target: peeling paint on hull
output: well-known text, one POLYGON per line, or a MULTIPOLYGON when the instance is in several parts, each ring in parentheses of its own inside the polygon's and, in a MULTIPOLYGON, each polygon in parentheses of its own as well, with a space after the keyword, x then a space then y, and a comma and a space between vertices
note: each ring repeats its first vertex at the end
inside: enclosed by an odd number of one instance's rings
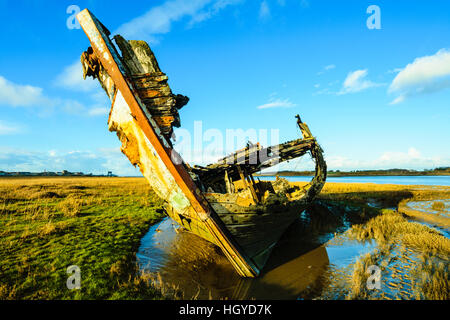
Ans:
POLYGON ((116 131, 122 143, 122 151, 134 166, 138 166, 142 174, 148 181, 159 197, 172 203, 176 212, 185 214, 190 206, 190 203, 161 159, 154 148, 131 115, 131 111, 120 90, 118 90, 112 109, 111 115, 108 123, 110 131, 116 131))

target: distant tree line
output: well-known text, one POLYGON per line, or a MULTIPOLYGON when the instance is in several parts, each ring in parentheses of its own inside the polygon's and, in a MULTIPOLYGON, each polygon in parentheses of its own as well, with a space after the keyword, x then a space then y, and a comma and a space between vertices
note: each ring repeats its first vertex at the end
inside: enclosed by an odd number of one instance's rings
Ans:
MULTIPOLYGON (((419 170, 403 169, 393 168, 395 169, 371 170, 354 170, 350 171, 330 170, 326 174, 331 177, 350 176, 416 176, 431 175, 429 176, 438 175, 450 175, 450 167, 439 167, 434 169, 419 170)), ((260 174, 258 175, 265 176, 272 176, 276 175, 281 176, 312 176, 316 173, 313 171, 280 171, 278 172, 269 172, 260 174)))
POLYGON ((48 176, 62 176, 83 177, 99 177, 106 176, 110 177, 114 177, 118 176, 111 173, 113 172, 109 171, 106 175, 95 175, 91 173, 75 172, 70 172, 66 170, 62 170, 64 171, 56 172, 47 171, 41 172, 12 172, 0 171, 0 176, 20 177, 23 176, 37 177, 48 176))

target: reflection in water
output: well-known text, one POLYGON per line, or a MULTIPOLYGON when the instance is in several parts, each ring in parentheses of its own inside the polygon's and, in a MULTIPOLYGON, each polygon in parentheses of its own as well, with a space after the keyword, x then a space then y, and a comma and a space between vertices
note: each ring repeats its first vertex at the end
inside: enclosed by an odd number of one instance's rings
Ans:
MULTIPOLYGON (((168 218, 153 226, 142 240, 138 253, 138 261, 141 269, 159 274, 164 283, 174 285, 184 292, 184 298, 217 299, 345 299, 348 295, 352 282, 354 262, 364 254, 378 250, 377 243, 369 241, 361 242, 349 239, 345 231, 355 224, 365 223, 368 219, 360 209, 349 206, 339 207, 328 203, 316 204, 301 214, 286 232, 275 247, 260 277, 252 279, 240 278, 218 247, 192 234, 179 230, 175 222, 168 218)), ((411 288, 411 272, 415 269, 417 257, 415 253, 409 249, 401 246, 393 246, 388 252, 381 291, 373 293, 373 297, 385 299, 410 299, 414 298, 411 288)))
POLYGON ((216 247, 194 235, 186 232, 176 233, 173 223, 170 219, 166 219, 154 227, 143 240, 138 256, 141 267, 152 272, 159 272, 163 280, 169 282, 177 284, 184 293, 186 298, 196 296, 200 289, 199 298, 218 298, 241 299, 256 298, 279 299, 294 299, 321 274, 329 263, 327 252, 324 246, 320 246, 281 264, 277 263, 277 260, 286 258, 283 254, 286 250, 275 250, 267 264, 267 270, 259 277, 255 279, 245 279, 238 276, 228 261, 216 247))
MULTIPOLYGON (((184 293, 185 298, 197 297, 201 299, 213 298, 244 299, 282 299, 313 298, 313 296, 305 296, 301 293, 312 286, 331 268, 342 267, 352 263, 356 257, 370 249, 370 246, 354 242, 342 243, 338 245, 326 242, 333 238, 336 231, 342 232, 350 226, 351 214, 352 208, 337 212, 324 205, 316 205, 300 215, 298 220, 288 229, 274 249, 260 277, 253 279, 245 279, 238 276, 225 257, 216 246, 192 234, 178 230, 178 225, 168 218, 153 226, 142 240, 138 255, 138 260, 141 268, 147 271, 159 273, 164 282, 177 285, 184 293)), ((317 288, 310 295, 320 294, 317 288)))

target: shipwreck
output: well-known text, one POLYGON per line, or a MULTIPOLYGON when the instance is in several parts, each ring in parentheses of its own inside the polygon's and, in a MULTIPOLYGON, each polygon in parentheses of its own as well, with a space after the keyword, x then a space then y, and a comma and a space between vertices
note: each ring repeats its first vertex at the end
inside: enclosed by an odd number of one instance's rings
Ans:
POLYGON ((321 191, 326 179, 326 164, 323 158, 323 151, 305 123, 297 116, 297 122, 302 134, 302 138, 271 147, 263 147, 258 144, 250 145, 210 165, 202 167, 187 165, 174 149, 171 140, 173 128, 181 125, 178 110, 187 104, 189 99, 181 94, 173 94, 168 84, 168 77, 162 72, 150 47, 143 41, 126 40, 118 34, 112 38, 110 33, 92 13, 85 9, 76 16, 92 45, 80 56, 85 78, 89 76, 99 81, 112 103, 108 121, 109 131, 115 131, 122 144, 121 150, 133 165, 138 167, 153 189, 165 202, 165 212, 187 230, 219 246, 240 276, 255 277, 260 274, 274 246, 287 228, 321 191), (308 153, 315 162, 315 175, 311 182, 301 187, 290 185, 284 178, 273 181, 255 181, 254 174, 278 163, 300 157, 308 153))

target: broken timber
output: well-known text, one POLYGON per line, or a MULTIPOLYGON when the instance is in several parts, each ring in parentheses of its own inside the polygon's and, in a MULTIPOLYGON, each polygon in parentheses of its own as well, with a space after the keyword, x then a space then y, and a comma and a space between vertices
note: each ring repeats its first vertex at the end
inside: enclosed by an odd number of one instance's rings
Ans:
POLYGON ((173 94, 167 82, 168 78, 161 70, 151 48, 143 41, 127 41, 118 34, 114 37, 118 50, 111 40, 109 31, 86 8, 76 16, 91 43, 91 47, 83 53, 81 59, 84 77, 89 76, 98 80, 112 102, 111 110, 108 121, 109 130, 116 132, 122 144, 122 151, 134 166, 138 167, 153 189, 165 202, 165 208, 168 215, 188 230, 219 246, 238 273, 244 277, 255 277, 260 273, 273 247, 283 232, 321 190, 326 179, 326 168, 321 149, 306 124, 302 123, 299 116, 297 122, 304 138, 264 149, 258 144, 240 150, 214 164, 204 167, 187 165, 175 151, 170 140, 174 127, 180 127, 179 109, 190 101, 186 96, 173 94), (308 152, 316 162, 316 175, 312 181, 302 188, 290 186, 284 179, 278 179, 274 182, 255 182, 252 174, 275 164, 302 156, 308 152), (240 190, 234 182, 241 180, 246 188, 240 190))

